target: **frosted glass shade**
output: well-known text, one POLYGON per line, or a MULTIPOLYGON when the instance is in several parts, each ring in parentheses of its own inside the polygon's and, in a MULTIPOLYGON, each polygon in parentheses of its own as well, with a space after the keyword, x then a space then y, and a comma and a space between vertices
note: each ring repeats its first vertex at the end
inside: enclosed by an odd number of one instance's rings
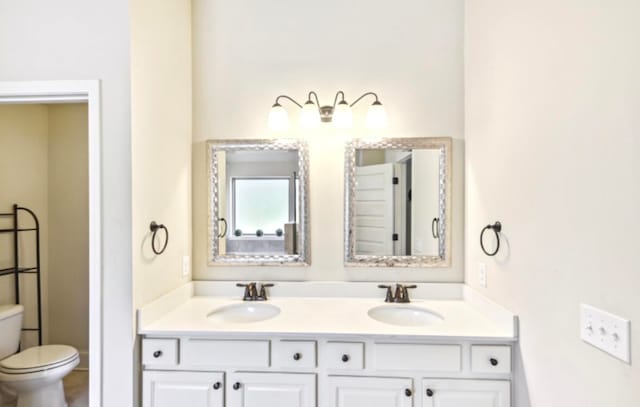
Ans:
POLYGON ((353 120, 352 113, 350 106, 343 100, 336 106, 332 121, 336 127, 342 129, 351 128, 353 124, 353 120))
POLYGON ((376 101, 370 107, 367 113, 366 123, 368 128, 375 129, 379 129, 387 127, 387 116, 386 111, 384 107, 380 102, 376 101))
POLYGON ((313 102, 309 101, 304 104, 301 112, 300 119, 300 123, 303 128, 313 128, 317 127, 320 123, 320 117, 318 109, 316 105, 313 102))
POLYGON ((269 113, 268 120, 268 126, 270 130, 275 131, 284 131, 288 130, 289 126, 289 122, 288 115, 286 111, 282 106, 278 104, 274 104, 272 108, 269 113))

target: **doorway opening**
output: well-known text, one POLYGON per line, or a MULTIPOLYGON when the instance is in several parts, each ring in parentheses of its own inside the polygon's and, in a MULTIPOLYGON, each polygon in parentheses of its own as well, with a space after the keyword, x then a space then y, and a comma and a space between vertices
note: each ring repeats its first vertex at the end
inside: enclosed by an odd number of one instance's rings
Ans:
MULTIPOLYGON (((71 407, 100 406, 102 374, 101 224, 100 163, 100 81, 60 81, 56 82, 0 82, 0 213, 16 204, 31 209, 39 219, 41 286, 39 295, 34 275, 19 275, 19 302, 25 307, 24 326, 31 328, 38 324, 42 331, 23 331, 21 349, 37 346, 40 341, 44 344, 63 344, 72 346, 80 352, 80 362, 76 370, 65 378, 66 395, 71 407), (38 318, 38 301, 43 311, 38 318)), ((30 262, 38 256, 32 243, 33 237, 25 235, 16 240, 21 253, 20 263, 30 262)), ((17 303, 15 282, 1 280, 0 285, 0 304, 17 303)), ((8 260, 0 253, 0 266, 8 260)), ((31 220, 25 216, 20 222, 26 224, 31 220)))

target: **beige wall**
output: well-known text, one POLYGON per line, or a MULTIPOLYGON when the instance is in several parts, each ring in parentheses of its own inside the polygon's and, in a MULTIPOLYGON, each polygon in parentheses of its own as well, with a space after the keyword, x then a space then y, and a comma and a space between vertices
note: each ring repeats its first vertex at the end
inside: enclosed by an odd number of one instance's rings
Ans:
POLYGON ((49 198, 48 203, 49 222, 48 247, 48 300, 46 304, 48 319, 48 343, 61 343, 76 347, 81 355, 81 367, 88 367, 87 358, 88 351, 89 309, 88 186, 88 114, 86 104, 59 104, 49 106, 48 181, 49 198))
POLYGON ((640 2, 633 0, 592 1, 574 0, 532 1, 488 0, 467 2, 466 21, 467 260, 467 283, 520 316, 520 354, 517 362, 516 407, 595 406, 633 407, 640 405, 640 274, 638 265, 640 218, 640 76, 640 2), (622 362, 582 342, 579 337, 579 303, 588 303, 632 320, 632 365, 622 362), (497 219, 503 222, 504 247, 495 259, 482 255, 477 241, 481 227, 497 219), (488 289, 478 287, 478 261, 488 265, 488 289))
MULTIPOLYGON (((234 2, 193 0, 194 79, 193 236, 194 279, 238 279, 463 281, 463 275, 463 27, 463 0, 404 0, 402 7, 392 7, 389 2, 381 0, 302 2, 295 0, 272 2, 234 2), (310 142, 310 198, 312 266, 304 268, 259 267, 248 268, 207 267, 207 192, 205 139, 264 138, 277 136, 267 132, 266 117, 275 97, 284 93, 303 100, 309 90, 317 91, 323 104, 332 104, 335 91, 345 90, 349 101, 369 90, 378 92, 388 111, 391 123, 388 131, 373 134, 357 131, 345 135, 325 126, 320 130, 301 133, 297 124, 297 109, 292 105, 286 105, 292 121, 292 131, 277 137, 303 137, 310 142), (455 190, 454 227, 453 267, 449 269, 344 269, 343 264, 343 163, 345 138, 355 136, 453 136, 456 163, 454 177, 455 190)), ((368 105, 373 101, 367 99, 354 108, 354 121, 362 128, 368 105)))
POLYGON ((191 256, 191 10, 189 0, 177 0, 158 2, 151 0, 133 0, 131 4, 132 32, 131 42, 132 84, 132 172, 133 246, 134 308, 142 306, 190 279, 190 275, 182 277, 183 256, 191 256), (165 253, 157 257, 152 253, 149 226, 151 220, 164 224, 169 228, 170 240, 165 253))
MULTIPOLYGON (((43 276, 43 298, 46 302, 46 286, 48 266, 48 184, 46 175, 48 168, 48 108, 44 105, 0 105, 0 212, 5 213, 12 212, 12 205, 16 204, 33 210, 38 217, 41 228, 41 265, 43 276)), ((25 316, 24 325, 32 327, 37 325, 37 292, 33 275, 21 275, 21 303, 25 304, 25 316)), ((20 265, 24 267, 35 267, 35 235, 31 232, 20 233, 19 242, 20 265)), ((0 268, 13 267, 14 258, 13 251, 13 234, 0 234, 0 268)), ((0 280, 0 304, 10 304, 15 302, 14 276, 2 276, 0 280)), ((25 333, 23 337, 23 346, 37 345, 37 334, 25 333)), ((14 221, 10 218, 0 218, 0 229, 12 227, 14 221)), ((33 223, 28 215, 24 214, 20 218, 20 225, 31 227, 33 223)))
POLYGON ((131 189, 130 60, 129 49, 130 37, 129 0, 96 1, 68 0, 45 2, 38 0, 23 0, 18 2, 0 1, 0 80, 11 81, 99 79, 101 83, 101 133, 102 177, 101 188, 103 199, 102 229, 103 271, 103 328, 104 335, 103 402, 105 406, 131 406, 133 379, 133 321, 131 259, 131 189))

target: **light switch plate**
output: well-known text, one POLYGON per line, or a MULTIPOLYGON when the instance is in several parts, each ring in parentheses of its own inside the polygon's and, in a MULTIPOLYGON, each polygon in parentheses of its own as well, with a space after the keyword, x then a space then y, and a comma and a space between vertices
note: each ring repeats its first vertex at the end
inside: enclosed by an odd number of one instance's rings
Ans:
POLYGON ((479 283, 482 287, 486 288, 487 286, 487 268, 485 263, 478 263, 478 273, 479 283))
POLYGON ((190 256, 183 256, 182 269, 182 276, 184 277, 188 277, 190 274, 190 256))
POLYGON ((630 364, 630 321, 607 312, 585 304, 581 304, 581 320, 580 327, 582 340, 630 364))

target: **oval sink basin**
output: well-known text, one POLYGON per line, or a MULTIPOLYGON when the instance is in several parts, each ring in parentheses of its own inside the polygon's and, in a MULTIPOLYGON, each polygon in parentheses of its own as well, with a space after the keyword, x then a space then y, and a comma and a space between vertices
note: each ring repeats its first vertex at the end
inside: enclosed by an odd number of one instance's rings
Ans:
POLYGON ((409 305, 382 305, 370 309, 368 312, 369 317, 380 322, 393 325, 404 326, 420 326, 433 324, 442 322, 445 319, 436 313, 423 308, 409 305))
POLYGON ((279 307, 270 304, 258 303, 242 303, 240 304, 234 304, 221 307, 214 310, 206 316, 211 320, 220 323, 249 323, 267 320, 275 317, 280 314, 281 311, 279 307))

